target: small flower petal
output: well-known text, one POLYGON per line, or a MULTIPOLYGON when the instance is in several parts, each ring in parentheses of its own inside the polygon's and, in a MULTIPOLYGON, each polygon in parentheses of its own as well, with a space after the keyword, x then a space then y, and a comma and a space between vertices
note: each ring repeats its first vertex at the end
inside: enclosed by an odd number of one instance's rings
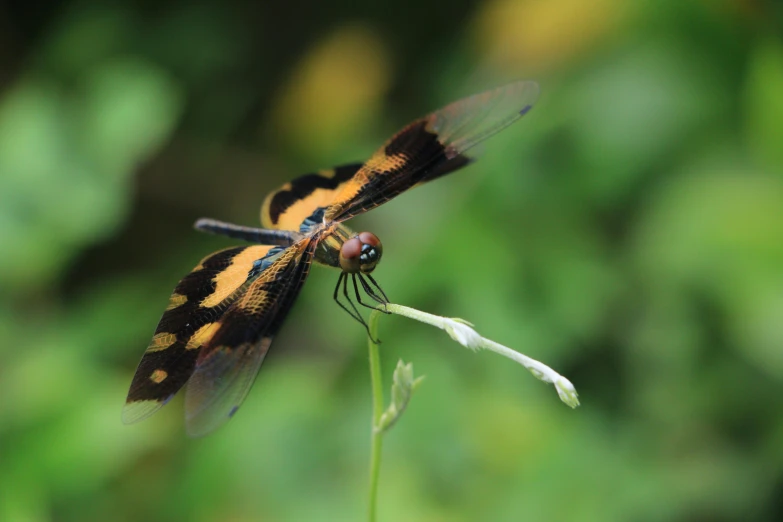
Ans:
POLYGON ((480 349, 482 340, 481 336, 466 323, 461 320, 443 318, 443 328, 451 338, 469 349, 476 351, 480 349))

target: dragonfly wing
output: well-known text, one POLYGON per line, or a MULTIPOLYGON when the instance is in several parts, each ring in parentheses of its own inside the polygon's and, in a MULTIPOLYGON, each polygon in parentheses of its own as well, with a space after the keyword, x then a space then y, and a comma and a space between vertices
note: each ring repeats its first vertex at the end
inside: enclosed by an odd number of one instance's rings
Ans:
POLYGON ((174 396, 191 377, 201 348, 214 334, 216 323, 229 307, 243 292, 256 276, 252 273, 254 265, 273 254, 274 247, 257 245, 225 249, 207 256, 185 277, 177 285, 170 298, 168 306, 160 320, 153 337, 138 366, 132 381, 123 411, 123 422, 128 423, 137 422, 152 415, 174 396))
POLYGON ((538 96, 538 85, 534 82, 520 81, 462 99, 413 122, 399 132, 374 154, 351 179, 343 184, 325 213, 325 220, 343 221, 380 205, 414 186, 441 177, 470 163, 472 159, 467 153, 472 147, 512 124, 529 111, 538 96))
POLYGON ((282 252, 258 277, 241 297, 237 299, 218 321, 214 334, 202 349, 187 387, 185 402, 187 431, 192 436, 202 436, 214 430, 232 417, 248 394, 273 339, 291 308, 309 272, 317 241, 311 238, 306 238, 282 252))

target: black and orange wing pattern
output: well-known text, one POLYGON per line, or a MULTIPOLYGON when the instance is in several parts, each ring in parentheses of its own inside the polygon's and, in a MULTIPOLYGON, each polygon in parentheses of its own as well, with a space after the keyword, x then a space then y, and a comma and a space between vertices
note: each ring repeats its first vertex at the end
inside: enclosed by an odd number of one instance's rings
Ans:
POLYGON ((176 286, 152 339, 138 366, 130 387, 123 413, 123 420, 127 423, 139 421, 154 413, 181 389, 193 373, 200 348, 210 339, 216 327, 216 322, 239 295, 243 286, 247 284, 251 270, 257 261, 269 255, 275 247, 257 245, 225 249, 207 256, 176 286))
POLYGON ((218 326, 208 343, 204 345, 197 359, 195 369, 188 383, 185 400, 187 432, 192 436, 202 436, 214 430, 232 417, 250 390, 268 349, 299 293, 310 269, 318 241, 313 238, 306 238, 282 252, 229 308, 218 322, 218 326))
POLYGON ((303 221, 314 213, 316 209, 328 206, 342 186, 353 178, 357 171, 362 167, 363 163, 355 163, 339 166, 329 170, 325 170, 301 176, 285 184, 279 189, 267 195, 261 207, 261 223, 264 228, 271 229, 298 231, 303 221))
MULTIPOLYGON (((201 382, 209 367, 214 381, 212 387, 228 382, 227 378, 218 374, 208 354, 223 353, 223 360, 233 358, 236 362, 236 374, 256 357, 253 351, 244 347, 227 358, 228 348, 239 348, 238 340, 226 337, 237 327, 244 329, 239 310, 243 310, 253 303, 259 310, 259 300, 269 301, 265 306, 267 317, 256 318, 259 326, 267 325, 265 332, 271 338, 299 290, 304 279, 297 281, 295 268, 301 263, 308 270, 310 261, 303 250, 308 243, 303 241, 285 249, 279 247, 259 245, 226 249, 208 256, 178 284, 134 375, 123 412, 123 422, 130 423, 147 418, 163 406, 187 383, 190 390, 194 387, 193 381, 201 382)), ((207 419, 211 408, 195 405, 192 399, 188 410, 198 410, 197 419, 207 419)), ((211 396, 202 392, 187 393, 203 396, 205 401, 218 395, 211 396)), ((262 359, 262 354, 255 367, 254 376, 262 359)))
POLYGON ((539 90, 536 82, 520 81, 459 100, 408 125, 393 137, 371 157, 353 177, 341 185, 333 200, 326 210, 324 220, 344 221, 358 214, 374 208, 416 185, 433 180, 467 165, 473 159, 465 153, 472 147, 510 125, 528 112, 537 98, 539 90))

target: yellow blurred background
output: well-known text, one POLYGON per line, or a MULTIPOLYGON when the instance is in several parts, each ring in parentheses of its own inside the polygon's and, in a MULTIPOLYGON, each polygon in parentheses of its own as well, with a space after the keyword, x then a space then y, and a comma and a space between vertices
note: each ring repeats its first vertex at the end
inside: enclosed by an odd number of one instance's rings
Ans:
POLYGON ((119 417, 131 377, 175 285, 202 256, 235 243, 197 233, 190 226, 203 216, 255 226, 264 195, 299 174, 363 159, 406 122, 462 96, 517 79, 537 79, 543 91, 536 108, 520 122, 487 142, 480 162, 459 173, 413 191, 350 223, 353 229, 372 229, 384 242, 384 261, 375 273, 393 302, 473 322, 480 333, 551 365, 575 384, 583 404, 574 412, 559 402, 554 391, 505 358, 464 350, 437 330, 396 317, 380 319, 385 381, 400 357, 427 377, 401 421, 386 437, 380 487, 380 521, 738 521, 783 519, 783 6, 775 0, 622 1, 530 0, 365 2, 295 0, 279 3, 204 0, 166 2, 77 0, 0 6, 0 521, 301 521, 364 520, 366 504, 371 406, 365 332, 331 301, 336 273, 315 268, 238 416, 211 436, 194 441, 185 437, 181 398, 141 425, 124 426, 119 417))

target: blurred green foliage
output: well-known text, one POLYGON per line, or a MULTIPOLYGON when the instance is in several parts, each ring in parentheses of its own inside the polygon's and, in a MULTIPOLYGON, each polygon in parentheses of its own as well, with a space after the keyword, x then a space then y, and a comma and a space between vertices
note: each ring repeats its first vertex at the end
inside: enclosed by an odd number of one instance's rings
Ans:
POLYGON ((119 415, 131 376, 177 280, 204 255, 231 243, 191 232, 191 223, 201 215, 253 225, 264 194, 300 173, 363 158, 406 121, 466 94, 519 78, 537 79, 543 88, 540 103, 523 121, 489 141, 481 161, 459 174, 406 194, 351 225, 374 230, 385 242, 385 257, 377 275, 394 302, 472 321, 481 333, 548 363, 575 383, 584 406, 572 412, 548 388, 505 359, 460 349, 442 333, 393 317, 380 322, 387 382, 397 358, 413 362, 426 381, 385 443, 380 496, 380 520, 471 521, 780 520, 783 516, 783 54, 782 6, 774 0, 624 2, 620 0, 491 0, 475 4, 427 2, 353 3, 147 2, 81 0, 53 5, 0 7, 0 339, 0 521, 168 520, 360 520, 365 511, 371 404, 364 332, 330 301, 334 274, 315 269, 239 416, 203 441, 185 438, 180 400, 141 425, 122 426, 119 415))

